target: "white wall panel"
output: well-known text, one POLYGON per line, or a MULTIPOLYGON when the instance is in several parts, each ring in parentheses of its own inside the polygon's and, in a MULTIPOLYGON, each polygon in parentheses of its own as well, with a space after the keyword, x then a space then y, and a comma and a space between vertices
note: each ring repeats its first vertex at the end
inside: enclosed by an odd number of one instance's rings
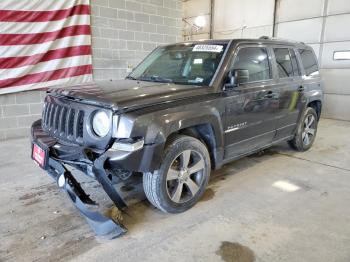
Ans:
POLYGON ((209 38, 210 26, 210 0, 188 0, 190 1, 183 2, 183 17, 187 22, 183 22, 183 26, 184 32, 185 33, 184 40, 188 40, 191 36, 191 31, 192 29, 192 39, 194 40, 203 39, 207 39, 209 38), (194 31, 193 28, 191 29, 191 25, 193 25, 195 20, 197 16, 202 16, 205 18, 206 22, 205 26, 197 31, 194 31))
MULTIPOLYGON (((333 60, 333 55, 334 51, 337 51, 350 50, 350 41, 346 42, 340 42, 328 43, 324 43, 323 50, 321 65, 322 68, 350 68, 350 60, 333 60)), ((350 83, 350 74, 349 77, 348 83, 350 83)))
POLYGON ((325 93, 340 94, 345 94, 350 95, 350 87, 349 83, 350 69, 323 69, 321 70, 323 81, 324 79, 325 85, 325 93))
MULTIPOLYGON (((319 44, 310 44, 308 45, 312 47, 314 51, 316 56, 317 56, 317 59, 319 59, 320 46, 322 45, 319 44)), ((320 62, 319 63, 320 65, 320 62)))
POLYGON ((268 25, 266 26, 253 27, 249 28, 249 27, 243 30, 242 38, 258 38, 262 36, 271 36, 272 34, 272 25, 268 25))
POLYGON ((188 0, 190 1, 183 2, 183 17, 187 18, 188 17, 194 17, 199 15, 208 14, 210 13, 210 0, 188 0))
POLYGON ((220 32, 222 33, 216 32, 215 31, 213 35, 214 39, 229 39, 238 38, 242 38, 243 33, 242 32, 241 30, 236 30, 236 31, 220 32))
POLYGON ((318 17, 323 15, 324 0, 279 0, 277 4, 277 21, 280 22, 296 20, 308 18, 318 17))
POLYGON ((290 39, 307 43, 319 43, 321 35, 322 27, 322 18, 315 18, 313 19, 301 20, 297 21, 280 23, 276 27, 277 37, 281 38, 290 39))
MULTIPOLYGON (((194 26, 192 29, 193 34, 197 34, 208 33, 209 35, 210 29, 210 15, 202 15, 206 22, 204 27, 200 28, 198 31, 194 30, 194 26)), ((190 31, 191 25, 195 24, 195 21, 196 17, 190 17, 192 18, 187 18, 186 20, 188 23, 183 22, 184 26, 184 28, 188 34, 190 31)))
POLYGON ((209 39, 210 35, 209 37, 209 33, 204 33, 202 34, 197 34, 192 36, 192 40, 198 40, 209 39))
POLYGON ((324 117, 337 119, 350 121, 350 96, 348 95, 325 94, 324 99, 323 112, 322 116, 323 114, 324 117))
POLYGON ((214 9, 214 31, 219 34, 223 31, 225 32, 230 31, 241 28, 244 26, 251 27, 270 25, 272 25, 273 21, 273 12, 274 0, 264 0, 266 1, 256 0, 245 1, 239 0, 221 0, 215 2, 214 9))
POLYGON ((345 13, 349 13, 350 11, 350 1, 348 0, 328 0, 327 16, 328 15, 338 14, 345 13))
POLYGON ((214 38, 217 39, 223 39, 242 38, 258 38, 262 36, 271 36, 272 34, 272 25, 267 25, 269 26, 264 26, 256 27, 246 28, 243 30, 239 29, 232 32, 228 31, 229 32, 215 33, 214 31, 214 38))
MULTIPOLYGON (((331 41, 339 41, 350 40, 350 32, 349 28, 344 28, 344 25, 350 25, 350 14, 342 14, 344 15, 339 15, 329 16, 326 18, 325 29, 324 41, 326 42, 331 41)), ((350 0, 348 0, 349 2, 350 4, 350 0)))

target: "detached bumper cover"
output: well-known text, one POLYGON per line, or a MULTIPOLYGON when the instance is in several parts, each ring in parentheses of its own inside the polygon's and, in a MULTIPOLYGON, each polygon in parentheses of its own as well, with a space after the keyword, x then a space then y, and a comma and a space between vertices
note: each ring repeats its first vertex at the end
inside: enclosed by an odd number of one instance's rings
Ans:
POLYGON ((64 185, 61 189, 65 190, 70 199, 86 220, 90 226, 94 231, 96 235, 105 237, 111 239, 121 236, 127 232, 126 228, 121 224, 105 216, 100 213, 95 211, 91 211, 88 207, 88 205, 96 205, 96 203, 90 199, 90 198, 83 190, 80 185, 75 179, 70 172, 65 169, 62 164, 50 158, 49 162, 49 166, 54 168, 56 171, 49 170, 48 173, 57 183, 60 176, 64 176, 65 181, 64 185))
MULTIPOLYGON (((87 195, 71 173, 64 167, 64 160, 61 161, 50 154, 50 148, 58 142, 53 138, 48 136, 41 128, 40 121, 36 121, 32 127, 32 143, 35 143, 47 150, 48 154, 48 160, 45 169, 47 172, 67 194, 72 202, 94 231, 96 235, 105 237, 110 239, 118 237, 127 232, 126 228, 119 222, 111 219, 95 211, 91 211, 91 205, 96 205, 96 203, 87 195)), ((103 169, 105 162, 108 158, 106 154, 103 154, 92 163, 85 163, 92 171, 96 179, 102 186, 104 190, 120 211, 126 208, 127 206, 122 198, 115 189, 108 178, 104 168, 103 169)), ((77 154, 80 154, 79 150, 73 151, 77 154)))

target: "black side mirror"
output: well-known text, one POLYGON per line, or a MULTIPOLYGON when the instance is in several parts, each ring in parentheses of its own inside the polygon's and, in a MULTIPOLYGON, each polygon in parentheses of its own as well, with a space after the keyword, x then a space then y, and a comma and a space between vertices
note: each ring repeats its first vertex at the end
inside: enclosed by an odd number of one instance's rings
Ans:
POLYGON ((233 69, 235 70, 231 70, 228 75, 228 83, 224 86, 229 87, 235 87, 243 83, 245 83, 249 81, 249 71, 245 69, 233 69))

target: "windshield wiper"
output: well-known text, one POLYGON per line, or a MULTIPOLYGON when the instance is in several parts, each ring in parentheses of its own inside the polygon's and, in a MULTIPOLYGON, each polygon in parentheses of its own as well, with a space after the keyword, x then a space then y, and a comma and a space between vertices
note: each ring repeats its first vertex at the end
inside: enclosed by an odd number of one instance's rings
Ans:
POLYGON ((167 83, 173 83, 173 80, 171 79, 161 77, 156 75, 151 75, 153 76, 142 76, 137 80, 146 81, 160 82, 167 83))

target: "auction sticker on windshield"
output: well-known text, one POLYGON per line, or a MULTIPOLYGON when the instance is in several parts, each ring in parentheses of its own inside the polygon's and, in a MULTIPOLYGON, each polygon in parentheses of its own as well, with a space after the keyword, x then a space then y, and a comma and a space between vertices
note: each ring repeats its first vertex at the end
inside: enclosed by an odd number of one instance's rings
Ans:
POLYGON ((221 45, 196 45, 194 46, 192 51, 197 52, 214 52, 218 53, 222 52, 223 48, 223 46, 221 45))

